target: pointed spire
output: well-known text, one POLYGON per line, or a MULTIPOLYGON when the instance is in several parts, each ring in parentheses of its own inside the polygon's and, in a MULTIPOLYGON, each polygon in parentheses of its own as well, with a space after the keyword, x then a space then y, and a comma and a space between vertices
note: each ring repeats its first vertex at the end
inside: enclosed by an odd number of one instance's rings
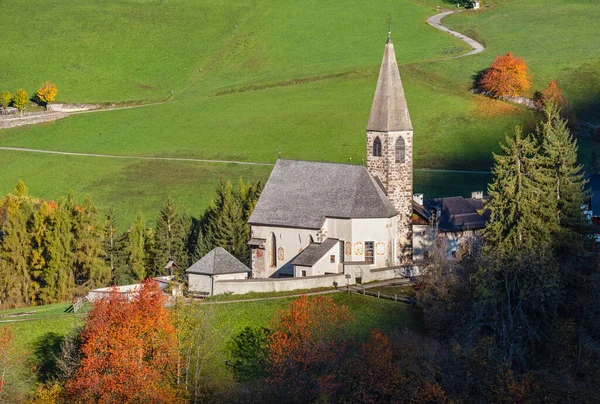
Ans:
POLYGON ((367 128, 368 131, 386 132, 389 131, 413 131, 412 126, 395 55, 394 47, 391 38, 391 32, 388 32, 388 39, 385 46, 384 54, 367 128))

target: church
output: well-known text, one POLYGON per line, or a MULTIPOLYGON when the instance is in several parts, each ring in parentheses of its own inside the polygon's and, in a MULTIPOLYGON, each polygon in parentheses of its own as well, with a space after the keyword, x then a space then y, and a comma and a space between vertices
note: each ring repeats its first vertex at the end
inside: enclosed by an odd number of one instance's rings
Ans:
POLYGON ((464 240, 485 226, 486 219, 477 213, 483 206, 483 192, 475 192, 471 198, 455 197, 424 200, 423 195, 413 195, 413 128, 392 42, 388 35, 371 110, 366 129, 366 166, 345 164, 278 159, 249 220, 251 228, 251 277, 255 279, 265 278, 308 277, 353 272, 358 283, 363 279, 373 279, 372 274, 394 268, 403 268, 409 271, 436 246, 443 246, 449 256, 455 256, 464 240))

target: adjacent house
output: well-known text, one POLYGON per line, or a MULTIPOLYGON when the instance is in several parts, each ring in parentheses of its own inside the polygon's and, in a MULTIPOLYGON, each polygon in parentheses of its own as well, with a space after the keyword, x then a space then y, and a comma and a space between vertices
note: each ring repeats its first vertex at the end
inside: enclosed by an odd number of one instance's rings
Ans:
POLYGON ((215 282, 222 280, 234 280, 247 279, 249 275, 250 269, 227 251, 221 247, 216 247, 186 270, 188 278, 188 293, 203 296, 213 296, 215 282))

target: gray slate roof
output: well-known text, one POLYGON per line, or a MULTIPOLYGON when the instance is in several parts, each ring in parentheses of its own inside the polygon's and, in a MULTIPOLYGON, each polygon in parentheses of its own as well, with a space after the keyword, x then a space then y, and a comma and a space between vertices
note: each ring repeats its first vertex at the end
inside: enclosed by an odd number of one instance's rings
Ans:
POLYGON ((250 272, 250 269, 227 251, 221 247, 216 247, 186 270, 186 273, 209 275, 213 275, 237 273, 250 272))
POLYGON ((396 215, 396 210, 364 166, 357 165, 289 160, 279 159, 276 164, 267 182, 255 208, 249 220, 249 224, 315 229, 320 229, 326 217, 345 218, 388 218, 396 215))
POLYGON ((317 263, 323 256, 335 246, 339 243, 339 239, 329 238, 321 243, 312 243, 297 256, 291 263, 292 265, 299 266, 311 267, 317 263))
POLYGON ((489 217, 489 213, 482 216, 477 211, 483 208, 483 201, 479 199, 466 198, 460 197, 453 197, 429 199, 424 201, 424 207, 428 210, 435 210, 437 206, 440 210, 440 216, 438 226, 440 231, 458 231, 483 229, 489 217))
POLYGON ((386 44, 383 58, 371 111, 367 127, 367 131, 376 131, 380 132, 393 131, 413 131, 412 125, 403 88, 392 42, 389 39, 386 44))

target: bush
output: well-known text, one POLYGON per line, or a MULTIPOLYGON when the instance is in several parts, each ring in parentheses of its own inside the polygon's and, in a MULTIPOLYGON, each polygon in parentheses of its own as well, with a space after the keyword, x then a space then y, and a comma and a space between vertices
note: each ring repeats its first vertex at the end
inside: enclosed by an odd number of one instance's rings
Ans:
POLYGON ((489 68, 485 70, 479 82, 479 89, 489 94, 494 97, 518 96, 530 88, 531 80, 525 63, 523 59, 514 57, 513 53, 510 52, 505 55, 497 57, 489 68))

